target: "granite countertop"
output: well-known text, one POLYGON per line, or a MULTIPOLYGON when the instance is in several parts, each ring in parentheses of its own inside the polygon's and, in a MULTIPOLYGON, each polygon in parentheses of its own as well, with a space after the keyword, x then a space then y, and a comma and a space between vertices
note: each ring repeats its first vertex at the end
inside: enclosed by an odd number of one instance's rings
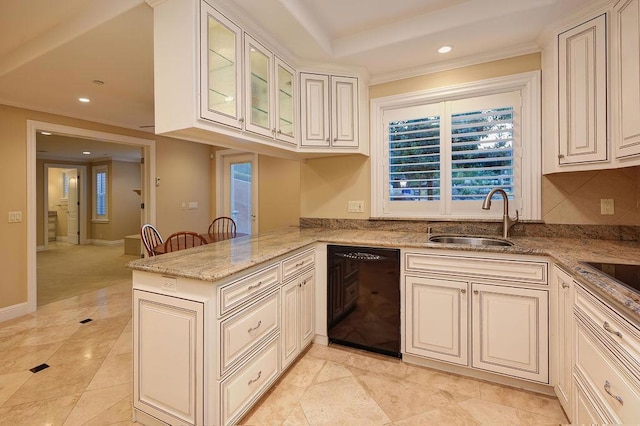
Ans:
POLYGON ((246 236, 185 250, 130 262, 127 266, 135 270, 213 282, 316 242, 381 247, 422 248, 497 253, 547 256, 568 273, 622 311, 631 320, 640 326, 640 296, 614 280, 579 263, 583 261, 640 264, 640 242, 630 241, 537 237, 512 237, 513 246, 470 246, 427 242, 427 234, 412 232, 348 229, 304 228, 292 227, 263 233, 253 236, 246 236))

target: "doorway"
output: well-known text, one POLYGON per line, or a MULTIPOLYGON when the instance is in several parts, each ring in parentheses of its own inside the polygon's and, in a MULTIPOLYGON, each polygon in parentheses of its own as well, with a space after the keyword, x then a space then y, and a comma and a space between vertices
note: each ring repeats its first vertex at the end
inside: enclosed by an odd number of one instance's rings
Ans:
POLYGON ((43 195, 45 235, 42 247, 45 251, 51 241, 62 241, 69 244, 86 244, 87 236, 87 229, 82 212, 86 212, 87 192, 87 166, 52 163, 45 163, 43 179, 44 183, 43 195))
MULTIPOLYGON (((27 235, 28 239, 27 244, 28 255, 27 264, 27 278, 28 288, 26 305, 23 309, 25 314, 35 311, 37 307, 37 256, 38 232, 37 169, 36 161, 37 143, 37 133, 45 132, 65 136, 122 145, 132 145, 142 149, 143 156, 146 160, 141 167, 143 178, 140 190, 140 202, 146 207, 142 213, 143 222, 156 223, 156 191, 152 181, 156 175, 155 166, 156 162, 155 141, 151 139, 146 139, 60 125, 57 124, 27 120, 27 235)), ((82 211, 87 211, 81 207, 78 219, 81 228, 88 221, 82 218, 82 211)), ((86 196, 83 197, 83 187, 81 179, 79 186, 80 190, 80 202, 84 199, 86 203, 86 196)), ((82 229, 78 242, 82 245, 82 229)), ((76 166, 65 165, 66 168, 71 169, 76 166)), ((67 206, 70 201, 67 197, 67 206)))
POLYGON ((237 232, 247 234, 258 233, 258 192, 257 188, 258 158, 257 154, 246 153, 233 150, 225 150, 216 152, 217 188, 218 199, 217 204, 217 216, 229 216, 236 222, 237 232))

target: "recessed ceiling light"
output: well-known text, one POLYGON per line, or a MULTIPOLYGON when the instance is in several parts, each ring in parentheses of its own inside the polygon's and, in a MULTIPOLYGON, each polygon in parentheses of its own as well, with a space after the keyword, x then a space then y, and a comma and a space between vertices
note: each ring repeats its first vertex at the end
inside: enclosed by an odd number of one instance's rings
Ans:
POLYGON ((79 101, 83 103, 89 103, 90 101, 90 99, 88 98, 81 97, 77 99, 79 100, 79 101))
POLYGON ((43 135, 49 136, 47 135, 52 135, 52 133, 44 131, 39 132, 43 135))
POLYGON ((446 53, 450 52, 453 48, 453 46, 447 45, 440 47, 438 50, 439 53, 446 53))
POLYGON ((96 79, 92 81, 94 84, 99 85, 103 85, 105 84, 104 81, 96 79))
POLYGON ((85 155, 89 155, 92 153, 89 151, 83 151, 82 154, 85 155))

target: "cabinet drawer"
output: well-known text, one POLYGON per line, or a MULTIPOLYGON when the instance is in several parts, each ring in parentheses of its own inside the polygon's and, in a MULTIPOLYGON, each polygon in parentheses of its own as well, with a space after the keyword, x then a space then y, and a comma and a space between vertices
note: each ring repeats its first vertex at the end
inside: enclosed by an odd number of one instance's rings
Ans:
POLYGON ((265 391, 277 377, 279 372, 278 363, 278 339, 276 338, 257 354, 247 363, 240 368, 229 377, 221 383, 221 424, 226 425, 233 423, 250 408, 252 403, 265 391))
POLYGON ((543 261, 501 259, 493 258, 475 257, 460 255, 447 255, 416 253, 407 252, 405 256, 405 270, 409 272, 425 272, 459 276, 469 275, 491 279, 515 281, 534 284, 548 284, 547 270, 549 265, 543 261))
POLYGON ((636 381, 626 368, 616 362, 611 353, 604 345, 584 324, 581 320, 576 320, 576 369, 587 379, 593 392, 607 409, 617 416, 616 423, 631 424, 638 424, 640 420, 640 390, 636 381))
POLYGON ((226 285, 220 287, 218 296, 219 304, 218 315, 222 316, 257 295, 266 291, 280 283, 280 277, 279 264, 274 264, 264 269, 226 285))
POLYGON ((241 312, 227 319, 220 324, 220 343, 221 355, 220 376, 222 376, 273 332, 279 329, 279 308, 280 292, 276 291, 253 305, 246 308, 241 312))
POLYGON ((600 338, 604 340, 613 347, 616 352, 620 355, 622 362, 633 372, 640 381, 640 331, 617 314, 587 291, 578 285, 575 292, 576 305, 576 309, 583 314, 583 319, 596 330, 600 338))
POLYGON ((282 262, 283 266, 283 281, 285 281, 298 273, 303 270, 314 264, 315 260, 315 250, 311 249, 300 254, 287 259, 282 262))

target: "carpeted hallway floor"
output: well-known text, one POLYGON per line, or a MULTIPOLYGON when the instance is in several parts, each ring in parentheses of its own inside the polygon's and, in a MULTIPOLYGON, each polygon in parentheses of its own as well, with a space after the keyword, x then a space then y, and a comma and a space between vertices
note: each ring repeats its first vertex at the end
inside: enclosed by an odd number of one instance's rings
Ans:
POLYGON ((74 245, 58 242, 50 245, 48 250, 37 253, 37 305, 41 306, 59 300, 94 291, 98 289, 126 282, 131 283, 131 271, 125 267, 126 263, 139 257, 124 254, 124 244, 110 246, 88 245, 74 245))

